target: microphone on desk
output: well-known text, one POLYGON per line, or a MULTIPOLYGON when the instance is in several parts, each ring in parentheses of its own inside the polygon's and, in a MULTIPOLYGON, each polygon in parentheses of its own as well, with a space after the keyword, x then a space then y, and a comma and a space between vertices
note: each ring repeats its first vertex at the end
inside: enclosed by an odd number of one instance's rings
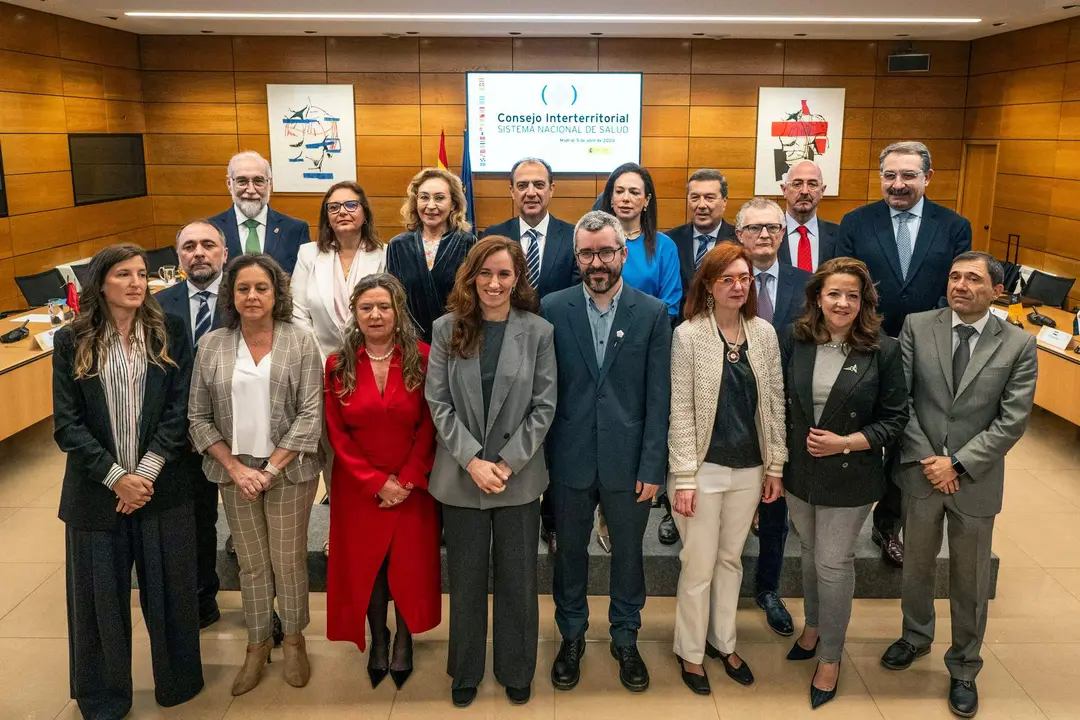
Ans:
POLYGON ((1043 326, 1052 328, 1056 327, 1056 323, 1052 317, 1039 313, 1036 309, 1032 309, 1027 318, 1030 323, 1037 326, 1043 326))
POLYGON ((29 321, 27 320, 20 326, 0 336, 0 343, 8 344, 17 342, 25 338, 29 335, 29 331, 27 325, 29 321))

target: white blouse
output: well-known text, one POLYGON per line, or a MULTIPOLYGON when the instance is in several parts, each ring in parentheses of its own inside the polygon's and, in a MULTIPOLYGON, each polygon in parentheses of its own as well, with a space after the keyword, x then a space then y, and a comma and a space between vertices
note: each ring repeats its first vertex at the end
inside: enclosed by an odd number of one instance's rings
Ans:
POLYGON ((269 458, 275 448, 271 434, 271 395, 270 391, 271 353, 267 353, 257 365, 254 360, 246 342, 241 338, 239 344, 232 382, 233 433, 231 448, 233 455, 247 455, 257 458, 269 458))

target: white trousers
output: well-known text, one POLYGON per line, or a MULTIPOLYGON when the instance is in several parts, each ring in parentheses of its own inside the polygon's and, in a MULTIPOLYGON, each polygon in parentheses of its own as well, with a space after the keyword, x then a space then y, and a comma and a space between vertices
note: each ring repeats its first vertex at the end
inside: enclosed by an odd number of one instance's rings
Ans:
MULTIPOLYGON (((675 513, 674 518, 683 543, 680 554, 681 570, 678 584, 674 644, 674 652, 687 662, 699 664, 703 661, 706 640, 726 655, 736 650, 736 614, 743 574, 741 554, 762 494, 763 467, 734 470, 706 463, 698 471, 698 486, 708 486, 713 478, 701 475, 714 475, 719 471, 730 473, 730 489, 717 492, 697 491, 695 515, 690 518, 675 513)), ((675 495, 674 482, 670 482, 668 490, 674 504, 675 495)))

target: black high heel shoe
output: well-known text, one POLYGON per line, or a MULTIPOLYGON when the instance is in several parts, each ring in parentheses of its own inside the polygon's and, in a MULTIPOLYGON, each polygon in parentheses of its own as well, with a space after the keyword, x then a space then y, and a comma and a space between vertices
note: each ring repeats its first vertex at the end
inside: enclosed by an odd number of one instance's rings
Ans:
POLYGON ((808 650, 800 646, 797 639, 786 657, 787 660, 800 661, 811 659, 816 655, 817 649, 820 642, 820 636, 812 648, 808 650))
POLYGON ((413 668, 413 649, 412 638, 411 634, 407 638, 407 667, 403 669, 390 669, 389 673, 396 687, 400 690, 411 675, 413 668))
MULTIPOLYGON (((376 688, 385 678, 389 671, 387 667, 376 667, 374 663, 376 658, 375 648, 377 640, 374 636, 372 639, 372 647, 368 657, 367 670, 372 688, 376 688)), ((385 649, 383 656, 387 665, 389 665, 390 645, 390 639, 389 630, 385 628, 385 635, 386 639, 383 645, 385 649)))
POLYGON ((814 686, 814 678, 812 677, 810 683, 810 701, 812 709, 816 709, 834 699, 839 685, 840 671, 840 661, 838 661, 836 684, 832 690, 822 690, 814 686))

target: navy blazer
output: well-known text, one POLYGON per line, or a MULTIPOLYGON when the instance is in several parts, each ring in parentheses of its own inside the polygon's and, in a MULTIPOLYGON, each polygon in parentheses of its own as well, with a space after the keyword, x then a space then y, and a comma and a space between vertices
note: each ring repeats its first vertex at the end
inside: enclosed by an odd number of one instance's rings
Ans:
MULTIPOLYGON (((75 379, 75 341, 71 326, 60 328, 54 338, 53 375, 54 439, 61 450, 67 454, 58 517, 74 529, 93 531, 112 531, 122 516, 116 509, 116 495, 102 483, 117 457, 104 385, 99 375, 75 379)), ((153 499, 134 513, 142 515, 151 514, 191 503, 191 475, 177 470, 188 445, 188 396, 192 362, 190 341, 184 343, 182 323, 174 317, 165 316, 165 324, 168 352, 175 364, 162 368, 148 361, 141 411, 138 447, 140 457, 151 450, 167 461, 155 482, 153 499)), ((151 339, 155 351, 159 346, 151 339)))
MULTIPOLYGON (((687 223, 667 231, 668 236, 674 241, 678 250, 683 291, 682 304, 688 296, 690 284, 697 269, 694 261, 696 254, 693 241, 694 237, 697 233, 693 223, 687 223)), ((735 232, 735 227, 723 219, 717 235, 717 242, 727 241, 738 242, 735 232)))
POLYGON ((897 337, 908 314, 944 307, 948 277, 954 257, 971 250, 972 232, 970 222, 956 213, 925 198, 923 206, 923 215, 906 279, 901 276, 899 258, 889 206, 882 200, 861 207, 846 214, 841 221, 841 237, 836 249, 837 257, 850 256, 866 263, 877 288, 879 297, 878 310, 884 317, 882 329, 888 336, 897 337))
MULTIPOLYGON (((193 333, 194 319, 191 315, 191 310, 188 286, 186 279, 156 293, 154 297, 167 315, 173 315, 182 321, 186 331, 185 336, 190 346, 193 340, 193 333)), ((221 311, 222 303, 219 295, 216 303, 210 330, 215 330, 222 327, 221 318, 221 311)))
MULTIPOLYGON (((819 245, 818 262, 818 267, 825 262, 838 256, 837 251, 837 245, 840 235, 840 225, 818 218, 819 245)), ((778 256, 781 263, 785 265, 791 265, 790 251, 787 230, 785 228, 785 235, 778 249, 778 256)))
POLYGON ((671 331, 666 304, 624 283, 611 331, 602 367, 597 366, 591 327, 587 316, 585 292, 580 284, 549 295, 542 301, 543 315, 554 327, 554 343, 558 369, 558 395, 555 417, 546 440, 550 482, 577 489, 589 489, 597 479, 606 490, 634 492, 636 481, 662 486, 666 479, 670 389, 671 331))
MULTIPOLYGON (((574 254, 574 225, 549 215, 548 231, 541 260, 541 268, 537 291, 541 298, 549 294, 572 286, 581 282, 579 270, 574 254)), ((488 227, 481 237, 499 235, 520 242, 520 217, 515 217, 504 222, 488 227)))
MULTIPOLYGON (((272 208, 268 208, 264 252, 274 258, 286 272, 291 274, 295 266, 299 247, 310 241, 309 228, 307 222, 288 216, 276 211, 272 208)), ((230 206, 226 211, 209 218, 209 222, 220 229, 225 235, 229 259, 244 254, 243 245, 238 232, 238 223, 234 206, 230 206)))
POLYGON ((778 278, 772 325, 780 337, 782 329, 790 325, 802 315, 805 303, 805 289, 813 274, 790 265, 778 264, 778 278))

